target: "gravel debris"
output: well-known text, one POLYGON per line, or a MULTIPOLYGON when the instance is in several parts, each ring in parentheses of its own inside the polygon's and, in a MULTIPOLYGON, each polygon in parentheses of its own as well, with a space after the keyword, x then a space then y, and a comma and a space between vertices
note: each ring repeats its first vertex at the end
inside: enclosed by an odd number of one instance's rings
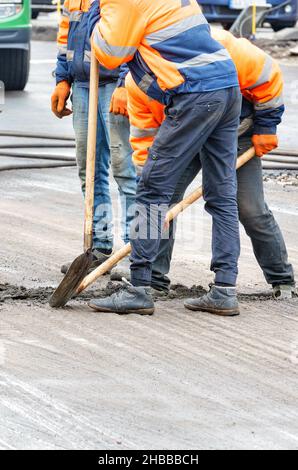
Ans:
POLYGON ((298 64, 298 56, 292 55, 291 50, 297 48, 297 41, 283 41, 281 40, 277 41, 265 39, 258 39, 254 41, 255 45, 264 50, 274 58, 281 60, 285 59, 289 62, 294 64, 298 64))
POLYGON ((271 183, 275 183, 283 186, 284 187, 290 186, 297 187, 298 185, 298 172, 290 170, 286 171, 268 171, 264 170, 264 174, 263 178, 264 182, 271 183))

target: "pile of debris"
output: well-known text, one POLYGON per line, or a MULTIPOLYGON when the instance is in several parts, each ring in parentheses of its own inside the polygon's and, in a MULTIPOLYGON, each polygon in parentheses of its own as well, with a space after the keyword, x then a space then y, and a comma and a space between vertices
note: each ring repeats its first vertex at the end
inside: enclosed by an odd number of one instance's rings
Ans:
POLYGON ((273 40, 272 38, 268 39, 257 39, 255 42, 257 46, 264 50, 268 53, 273 57, 277 59, 285 59, 293 61, 297 61, 298 57, 298 28, 286 28, 275 34, 273 40))
POLYGON ((298 41, 288 40, 290 41, 279 40, 273 41, 275 40, 263 39, 257 39, 254 43, 260 48, 266 51, 270 55, 276 59, 286 59, 294 61, 298 61, 298 41))
POLYGON ((289 186, 293 186, 298 187, 298 172, 294 171, 283 172, 275 171, 274 172, 264 171, 264 175, 263 180, 266 182, 274 182, 283 186, 284 187, 289 186))

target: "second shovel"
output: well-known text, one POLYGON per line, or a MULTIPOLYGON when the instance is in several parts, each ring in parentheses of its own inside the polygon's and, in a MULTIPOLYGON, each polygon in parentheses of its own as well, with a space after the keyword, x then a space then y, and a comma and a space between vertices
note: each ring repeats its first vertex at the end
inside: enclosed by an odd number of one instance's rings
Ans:
POLYGON ((94 190, 95 170, 96 150, 97 128, 98 102, 99 69, 97 60, 92 50, 91 61, 90 80, 89 103, 88 132, 88 139, 86 165, 86 182, 85 205, 84 234, 84 252, 75 259, 68 270, 65 276, 51 297, 49 301, 50 306, 56 308, 61 308, 73 297, 78 287, 86 276, 91 266, 93 257, 92 254, 93 225, 94 203, 94 190))

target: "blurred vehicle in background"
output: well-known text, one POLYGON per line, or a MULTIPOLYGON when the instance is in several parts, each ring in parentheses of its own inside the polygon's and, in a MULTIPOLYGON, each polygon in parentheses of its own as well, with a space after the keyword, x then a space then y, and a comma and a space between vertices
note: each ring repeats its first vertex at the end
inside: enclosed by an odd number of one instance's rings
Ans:
POLYGON ((31 15, 30 0, 0 0, 0 81, 4 82, 5 90, 23 90, 28 80, 30 61, 31 15))
MULTIPOLYGON (((251 0, 201 0, 198 2, 202 7, 205 15, 209 22, 221 23, 228 30, 232 25, 241 11, 242 10, 254 2, 251 0)), ((294 27, 298 19, 298 0, 268 0, 268 3, 275 9, 266 17, 265 22, 270 24, 275 32, 288 27, 294 27)), ((260 2, 256 0, 257 6, 260 2)))
MULTIPOLYGON (((32 19, 36 19, 41 12, 48 13, 53 12, 57 10, 57 0, 31 0, 32 15, 32 19)), ((61 0, 61 7, 63 4, 63 0, 61 0)))

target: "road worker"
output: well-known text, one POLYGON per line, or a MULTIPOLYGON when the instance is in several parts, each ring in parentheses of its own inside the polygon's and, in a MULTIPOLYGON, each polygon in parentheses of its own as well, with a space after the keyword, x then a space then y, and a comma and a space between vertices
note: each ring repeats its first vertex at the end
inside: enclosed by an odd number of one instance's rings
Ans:
MULTIPOLYGON (((99 84, 98 117, 96 160, 93 238, 93 261, 91 269, 95 268, 103 262, 111 255, 113 248, 112 208, 109 185, 109 176, 110 160, 114 177, 118 186, 122 210, 122 238, 126 244, 129 240, 130 224, 134 216, 134 207, 136 187, 136 179, 135 170, 131 160, 131 148, 129 144, 129 122, 125 114, 126 102, 126 94, 123 85, 119 79, 119 68, 111 71, 101 67, 99 84), (110 129, 120 145, 110 152, 110 129)), ((58 118, 62 118, 73 113, 73 124, 75 135, 77 165, 83 193, 85 192, 89 89, 90 69, 90 19, 98 18, 99 12, 98 2, 93 2, 90 7, 90 0, 65 0, 58 32, 58 51, 56 73, 56 87, 52 96, 52 110, 58 118), (71 93, 72 112, 67 104, 71 93)), ((71 262, 62 266, 61 271, 66 274, 71 262)))
POLYGON ((197 300, 198 310, 219 311, 224 315, 235 315, 239 313, 236 286, 240 248, 236 174, 237 136, 241 106, 241 96, 236 69, 228 52, 222 45, 211 37, 210 28, 196 0, 100 0, 100 20, 94 30, 92 42, 97 57, 100 63, 111 70, 126 62, 136 83, 151 99, 155 99, 166 105, 166 118, 160 127, 145 163, 137 190, 137 223, 131 238, 132 249, 131 260, 131 283, 112 296, 104 299, 92 301, 89 306, 99 311, 110 311, 120 313, 153 314, 154 304, 150 289, 153 263, 157 255, 166 212, 170 204, 178 182, 182 176, 186 167, 195 161, 202 165, 206 209, 213 219, 212 261, 211 268, 215 275, 215 284, 207 295, 197 300))
MULTIPOLYGON (((257 156, 237 171, 239 218, 252 242, 254 253, 268 283, 272 285, 274 298, 280 299, 289 298, 295 295, 295 284, 293 268, 288 261, 287 251, 282 233, 272 213, 265 202, 264 197, 261 157, 277 147, 278 143, 276 132, 284 111, 283 94, 283 80, 281 71, 275 60, 247 40, 235 38, 230 32, 212 28, 212 36, 227 48, 236 66, 243 98, 243 102, 239 132, 238 145, 238 154, 241 154, 254 144, 257 156)), ((155 100, 151 100, 136 84, 130 73, 125 81, 128 94, 128 108, 131 125, 131 143, 134 151, 133 160, 140 175, 148 157, 149 150, 165 117, 163 105, 155 100)), ((168 276, 174 243, 174 225, 172 222, 169 237, 161 240, 159 252, 153 266, 151 286, 158 297, 169 293, 170 283, 168 276)), ((176 188, 172 203, 176 204, 183 199, 186 188, 193 181, 201 167, 200 161, 193 161, 185 171, 176 188)), ((186 300, 186 307, 192 308, 194 301, 186 300)))

